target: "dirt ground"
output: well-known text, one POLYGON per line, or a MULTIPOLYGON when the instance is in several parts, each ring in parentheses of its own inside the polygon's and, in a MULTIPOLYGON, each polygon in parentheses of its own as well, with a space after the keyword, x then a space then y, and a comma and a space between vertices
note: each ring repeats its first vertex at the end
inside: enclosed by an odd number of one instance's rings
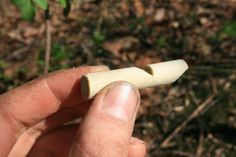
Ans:
MULTIPOLYGON (((181 58, 187 61, 190 68, 178 81, 171 85, 164 86, 141 90, 142 99, 135 127, 134 134, 147 142, 149 151, 148 157, 171 157, 236 157, 236 23, 236 0, 151 0, 147 1, 135 0, 111 0, 109 1, 85 1, 78 4, 73 3, 71 12, 67 18, 63 16, 61 6, 52 2, 51 12, 52 44, 50 71, 84 65, 107 65, 112 69, 133 66, 143 67, 147 64, 181 58)), ((0 9, 0 94, 37 77, 43 75, 45 43, 45 28, 42 10, 38 10, 35 21, 29 22, 22 20, 18 10, 7 1, 1 0, 0 9)))

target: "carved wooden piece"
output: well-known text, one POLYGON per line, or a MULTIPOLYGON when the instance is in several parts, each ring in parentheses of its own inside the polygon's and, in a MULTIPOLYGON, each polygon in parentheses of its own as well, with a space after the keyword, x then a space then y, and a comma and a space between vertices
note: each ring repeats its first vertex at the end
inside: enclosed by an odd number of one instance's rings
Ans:
POLYGON ((84 97, 91 98, 95 96, 100 90, 109 84, 113 82, 120 81, 124 81, 128 82, 132 84, 140 89, 160 85, 169 84, 174 82, 188 69, 188 65, 185 61, 180 59, 181 60, 176 60, 158 63, 152 64, 147 65, 144 70, 136 67, 132 67, 128 68, 114 70, 102 72, 92 73, 87 74, 82 77, 81 83, 82 93, 84 97))

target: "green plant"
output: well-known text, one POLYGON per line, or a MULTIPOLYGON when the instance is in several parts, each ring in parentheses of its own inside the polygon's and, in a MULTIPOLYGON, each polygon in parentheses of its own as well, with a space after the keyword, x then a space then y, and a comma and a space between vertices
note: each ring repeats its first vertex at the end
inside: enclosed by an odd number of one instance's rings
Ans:
MULTIPOLYGON (((51 50, 51 38, 50 19, 50 5, 48 1, 49 0, 11 0, 13 4, 15 4, 19 9, 21 13, 22 18, 28 21, 33 21, 36 13, 36 7, 37 7, 44 10, 45 12, 45 26, 46 36, 45 53, 44 72, 45 74, 48 73, 49 69, 50 56, 51 50)), ((64 15, 66 16, 69 14, 71 6, 71 0, 58 0, 58 1, 64 10, 64 15)))
MULTIPOLYGON (((45 15, 48 14, 49 10, 49 4, 47 0, 11 0, 12 3, 18 7, 21 13, 22 18, 29 21, 35 20, 34 19, 36 13, 36 9, 37 7, 44 10, 45 11, 45 15)), ((60 5, 64 8, 64 14, 66 17, 69 13, 70 9, 70 0, 59 0, 60 5)), ((46 18, 48 18, 47 15, 46 18)))
POLYGON ((232 21, 225 23, 223 26, 221 32, 222 30, 222 34, 223 33, 230 37, 236 37, 236 21, 232 21))
POLYGON ((166 37, 164 36, 162 36, 158 38, 157 39, 156 43, 158 47, 163 48, 168 46, 168 42, 166 37))
POLYGON ((64 60, 69 57, 69 53, 64 45, 62 45, 58 43, 54 43, 53 45, 52 43, 52 51, 53 61, 57 62, 58 63, 64 60))

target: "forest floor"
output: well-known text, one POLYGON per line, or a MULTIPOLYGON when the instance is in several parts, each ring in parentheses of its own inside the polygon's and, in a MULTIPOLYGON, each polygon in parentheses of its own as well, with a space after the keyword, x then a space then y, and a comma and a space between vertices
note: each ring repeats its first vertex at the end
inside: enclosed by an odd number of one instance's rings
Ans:
MULTIPOLYGON (((187 61, 190 67, 188 71, 175 83, 171 85, 141 90, 142 99, 135 127, 134 134, 147 142, 149 151, 148 156, 153 157, 163 157, 167 156, 180 157, 236 157, 236 2, 232 0, 191 0, 187 1, 179 0, 151 0, 147 1, 135 0, 126 0, 114 1, 85 1, 78 5, 73 5, 72 10, 67 18, 63 17, 62 10, 58 5, 53 3, 51 9, 52 47, 50 71, 84 65, 107 65, 112 69, 133 66, 143 67, 147 64, 181 58, 187 61)), ((42 10, 38 12, 34 22, 27 22, 22 20, 17 9, 6 1, 1 1, 1 6, 8 6, 0 8, 0 94, 43 74, 45 43, 45 28, 42 10)))

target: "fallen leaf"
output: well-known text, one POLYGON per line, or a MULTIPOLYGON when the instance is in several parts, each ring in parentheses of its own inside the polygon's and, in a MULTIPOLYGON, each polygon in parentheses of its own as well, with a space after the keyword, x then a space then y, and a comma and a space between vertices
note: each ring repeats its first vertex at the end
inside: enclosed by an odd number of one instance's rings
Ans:
POLYGON ((134 3, 135 10, 136 12, 136 16, 139 17, 144 16, 145 10, 143 4, 141 0, 135 0, 134 3))
POLYGON ((158 8, 154 16, 154 20, 158 22, 161 22, 165 19, 166 15, 166 10, 164 8, 160 8, 159 10, 158 8))
POLYGON ((121 50, 124 49, 128 49, 132 48, 133 45, 138 44, 139 41, 137 41, 139 40, 133 37, 123 37, 125 38, 121 38, 114 41, 108 41, 103 44, 103 48, 111 52, 116 56, 119 56, 121 50))

